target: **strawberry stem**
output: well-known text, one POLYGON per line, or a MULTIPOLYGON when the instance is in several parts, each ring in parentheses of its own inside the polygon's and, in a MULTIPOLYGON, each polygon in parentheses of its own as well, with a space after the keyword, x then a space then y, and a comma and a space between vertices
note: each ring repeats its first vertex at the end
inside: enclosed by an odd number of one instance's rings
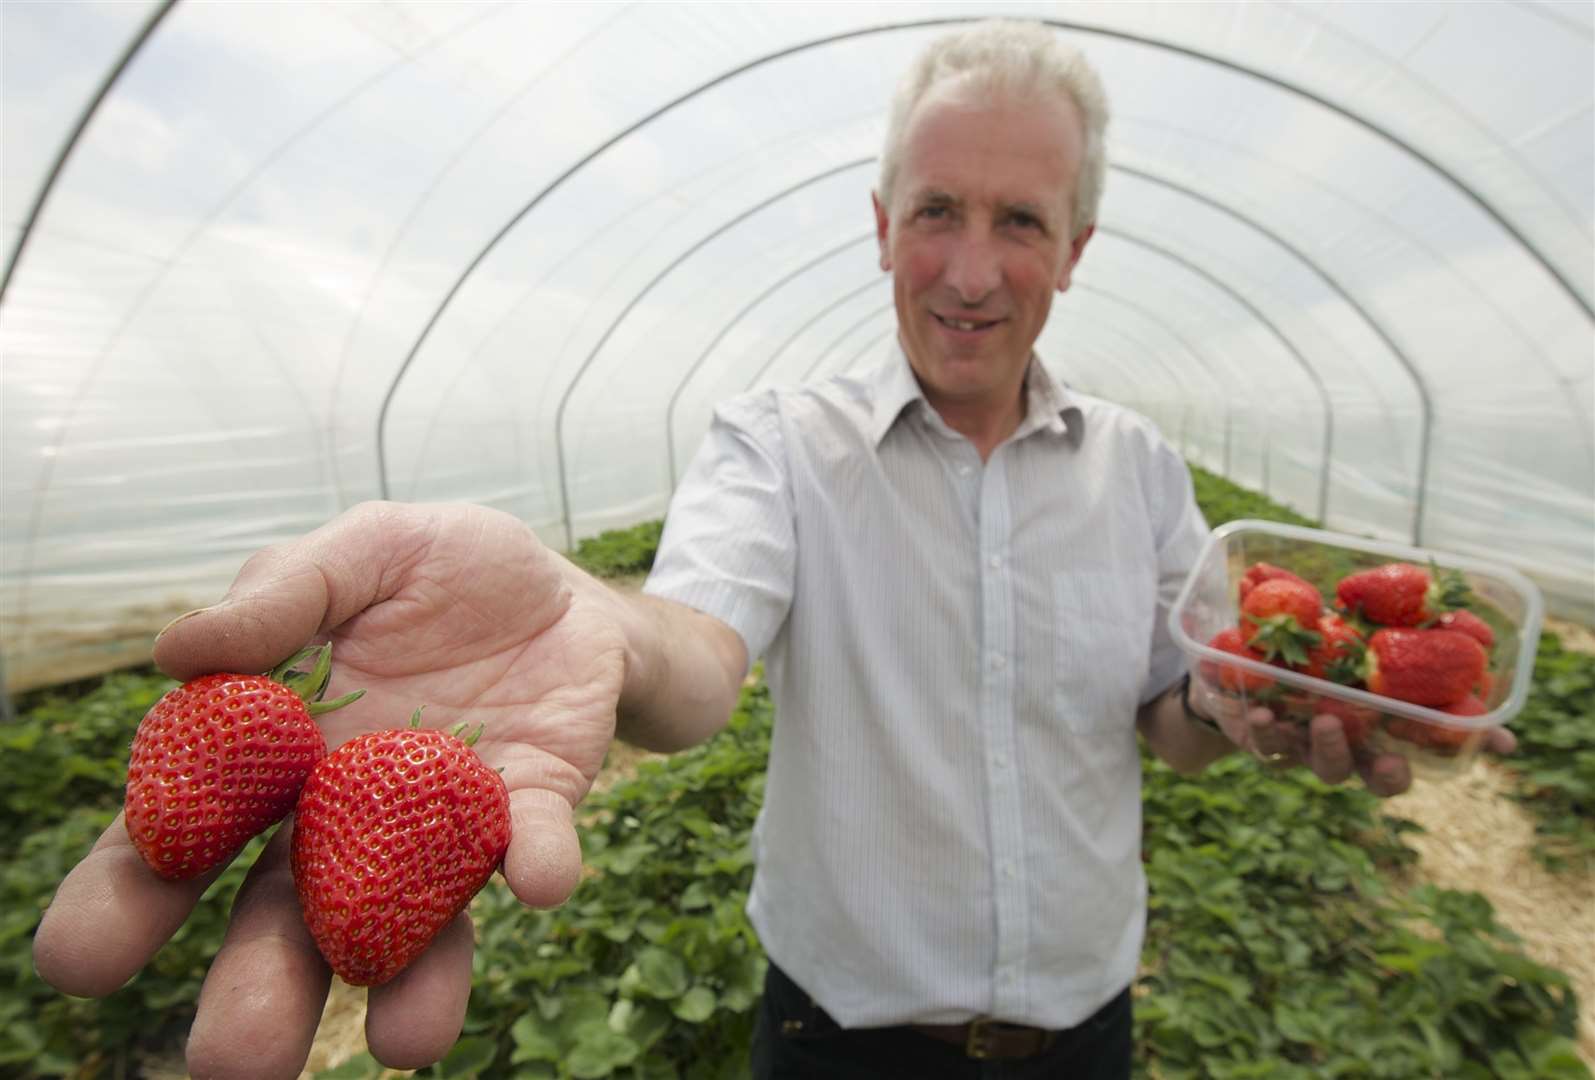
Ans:
POLYGON ((294 654, 287 660, 278 665, 268 673, 268 677, 298 691, 297 686, 306 682, 306 674, 295 669, 296 665, 317 653, 318 648, 314 646, 307 646, 294 654))
POLYGON ((363 697, 365 690, 361 689, 328 701, 313 700, 307 702, 307 710, 311 716, 321 716, 341 708, 363 697))
POLYGON ((330 701, 321 700, 330 682, 332 659, 332 646, 330 642, 322 645, 305 647, 270 672, 268 676, 291 690, 305 702, 311 716, 320 716, 332 712, 359 699, 365 690, 359 690, 330 701), (296 665, 313 656, 315 661, 309 672, 297 670, 296 665))
POLYGON ((1268 617, 1256 622, 1257 630, 1247 642, 1249 646, 1263 653, 1269 661, 1281 658, 1291 665, 1303 665, 1308 663, 1308 651, 1322 643, 1322 635, 1315 631, 1307 630, 1291 615, 1281 614, 1268 617))

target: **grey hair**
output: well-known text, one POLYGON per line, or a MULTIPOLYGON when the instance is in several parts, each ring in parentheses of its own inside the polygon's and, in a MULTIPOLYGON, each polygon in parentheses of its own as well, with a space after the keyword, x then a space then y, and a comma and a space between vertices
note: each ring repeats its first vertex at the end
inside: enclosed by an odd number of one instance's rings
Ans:
POLYGON ((916 106, 936 83, 970 74, 983 89, 1006 96, 1059 95, 1073 101, 1082 116, 1085 138, 1083 155, 1072 212, 1074 236, 1096 222, 1105 176, 1105 135, 1109 114, 1105 89, 1097 73, 1077 49, 1061 41, 1053 31, 1041 23, 996 19, 986 20, 934 40, 919 55, 898 86, 892 105, 881 162, 877 195, 889 208, 908 122, 916 106))

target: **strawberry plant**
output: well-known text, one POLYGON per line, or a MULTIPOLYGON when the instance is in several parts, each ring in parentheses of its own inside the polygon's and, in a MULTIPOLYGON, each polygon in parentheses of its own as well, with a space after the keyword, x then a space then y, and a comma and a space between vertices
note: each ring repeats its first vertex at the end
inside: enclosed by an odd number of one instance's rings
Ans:
POLYGON ((1537 815, 1538 857, 1553 868, 1566 864, 1595 866, 1595 656, 1566 650, 1555 634, 1543 634, 1539 645, 1531 688, 1524 708, 1512 725, 1520 744, 1510 763, 1519 780, 1514 796, 1537 815))
POLYGON ((644 574, 651 568, 663 528, 663 521, 656 519, 625 529, 610 530, 599 535, 581 540, 570 557, 579 566, 596 576, 605 577, 644 574))
POLYGON ((185 926, 138 976, 106 1000, 63 997, 33 974, 31 937, 56 886, 121 808, 129 745, 140 718, 174 682, 146 669, 113 674, 101 680, 31 694, 19 700, 16 721, 0 727, 0 751, 8 765, 0 828, 0 960, 0 1074, 24 1076, 134 1076, 145 1054, 170 1051, 186 1033, 206 968, 222 941, 230 899, 263 844, 253 841, 211 887, 185 926))
POLYGON ((520 1078, 661 1077, 739 1077, 746 1074, 746 1052, 765 968, 763 953, 743 911, 752 875, 749 833, 762 800, 772 709, 763 683, 746 690, 728 728, 709 742, 660 762, 644 763, 636 775, 585 802, 580 834, 588 872, 567 904, 553 911, 527 911, 496 878, 471 907, 479 938, 465 1041, 475 1048, 471 1070, 445 1060, 431 1075, 513 1075, 520 1078))
POLYGON ((1495 923, 1488 901, 1475 895, 1422 887, 1400 900, 1383 888, 1380 871, 1413 859, 1399 837, 1408 824, 1379 816, 1377 799, 1356 787, 1326 787, 1301 770, 1272 774, 1244 758, 1230 758, 1190 781, 1147 757, 1144 792, 1150 916, 1137 1002, 1137 1061, 1141 1074, 1171 1080, 1188 1077, 1587 1077, 1570 1042, 1578 1005, 1565 976, 1522 957, 1512 933, 1495 923))

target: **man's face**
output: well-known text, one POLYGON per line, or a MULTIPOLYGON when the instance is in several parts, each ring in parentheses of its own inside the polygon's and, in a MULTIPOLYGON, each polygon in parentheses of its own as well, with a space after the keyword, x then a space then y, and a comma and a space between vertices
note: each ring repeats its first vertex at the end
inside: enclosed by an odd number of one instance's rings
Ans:
POLYGON ((994 100, 958 79, 932 87, 909 118, 891 206, 875 205, 882 268, 893 272, 895 303, 903 346, 931 404, 1006 407, 1017 398, 1030 352, 1049 314, 1053 291, 1064 291, 1091 231, 1073 239, 1071 215, 1083 151, 1083 130, 1077 109, 1067 100, 994 100))

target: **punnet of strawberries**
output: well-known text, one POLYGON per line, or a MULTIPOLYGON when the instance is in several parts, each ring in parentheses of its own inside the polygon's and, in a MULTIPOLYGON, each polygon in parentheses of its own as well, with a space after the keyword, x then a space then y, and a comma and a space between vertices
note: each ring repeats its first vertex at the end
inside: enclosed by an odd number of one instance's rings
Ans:
MULTIPOLYGON (((1329 596, 1293 571, 1265 562, 1252 562, 1237 582, 1238 623, 1211 636, 1210 649, 1461 718, 1488 714, 1495 682, 1494 664, 1495 632, 1473 608, 1477 603, 1461 574, 1408 562, 1393 562, 1341 575, 1329 596)), ((1416 749, 1442 756, 1457 756, 1478 733, 1464 724, 1453 726, 1388 713, 1331 693, 1315 694, 1239 666, 1204 660, 1199 674, 1218 689, 1267 703, 1279 718, 1302 720, 1323 712, 1339 717, 1350 745, 1361 748, 1377 730, 1416 749)))

